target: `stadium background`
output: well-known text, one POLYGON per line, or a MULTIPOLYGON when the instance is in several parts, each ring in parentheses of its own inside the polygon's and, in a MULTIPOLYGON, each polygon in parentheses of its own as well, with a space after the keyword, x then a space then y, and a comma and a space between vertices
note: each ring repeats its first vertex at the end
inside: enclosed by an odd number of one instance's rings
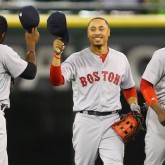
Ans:
MULTIPOLYGON (((73 157, 74 153, 72 147, 72 125, 74 118, 74 114, 72 111, 72 92, 70 83, 62 87, 51 87, 49 80, 49 69, 52 58, 52 42, 54 37, 49 34, 46 28, 46 21, 49 14, 41 14, 41 22, 39 26, 40 35, 40 40, 37 46, 38 68, 37 76, 35 80, 31 81, 16 79, 15 89, 10 96, 11 100, 11 108, 6 111, 8 138, 8 152, 10 165, 73 165, 73 157)), ((101 15, 108 20, 112 29, 109 43, 110 47, 119 50, 126 54, 130 63, 138 92, 140 106, 144 101, 139 91, 139 85, 140 77, 144 70, 154 51, 159 48, 164 47, 164 40, 165 32, 164 28, 165 24, 165 15, 121 15, 119 16, 101 15)), ((87 46, 88 46, 88 40, 86 36, 86 26, 90 16, 84 17, 66 14, 70 37, 70 42, 64 51, 62 60, 64 60, 73 52, 78 51, 87 46)), ((24 31, 20 25, 17 14, 2 14, 8 18, 9 29, 5 43, 10 45, 15 50, 24 58, 26 53, 24 38, 24 31)), ((144 138, 145 132, 141 132, 136 139, 137 140, 130 143, 126 146, 125 165, 142 165, 145 157, 144 150, 144 138)), ((121 98, 123 106, 123 113, 127 113, 128 107, 121 93, 121 98)), ((101 161, 99 158, 96 162, 97 165, 102 165, 101 161)), ((144 110, 143 112, 144 116, 146 113, 144 110)))

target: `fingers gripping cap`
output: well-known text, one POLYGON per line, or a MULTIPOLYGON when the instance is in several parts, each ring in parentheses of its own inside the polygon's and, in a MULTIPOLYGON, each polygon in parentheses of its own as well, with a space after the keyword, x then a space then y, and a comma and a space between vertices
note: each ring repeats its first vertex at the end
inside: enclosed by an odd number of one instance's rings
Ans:
POLYGON ((64 45, 68 44, 69 40, 69 34, 68 32, 66 19, 65 14, 61 12, 54 12, 48 17, 47 22, 47 28, 48 30, 51 34, 56 36, 62 38, 62 41, 66 44, 64 45))
POLYGON ((30 29, 37 27, 39 25, 40 19, 38 11, 35 7, 31 6, 25 6, 21 8, 20 8, 18 13, 19 17, 19 19, 24 29, 28 31, 29 32, 32 30, 30 29))

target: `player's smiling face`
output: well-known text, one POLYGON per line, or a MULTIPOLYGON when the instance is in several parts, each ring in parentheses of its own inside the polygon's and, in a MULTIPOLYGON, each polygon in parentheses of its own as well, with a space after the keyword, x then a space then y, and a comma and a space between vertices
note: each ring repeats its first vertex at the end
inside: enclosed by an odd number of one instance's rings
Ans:
POLYGON ((91 44, 91 45, 96 46, 107 46, 108 39, 110 35, 110 30, 106 22, 104 21, 106 20, 100 19, 95 19, 91 21, 88 26, 88 37, 91 44))

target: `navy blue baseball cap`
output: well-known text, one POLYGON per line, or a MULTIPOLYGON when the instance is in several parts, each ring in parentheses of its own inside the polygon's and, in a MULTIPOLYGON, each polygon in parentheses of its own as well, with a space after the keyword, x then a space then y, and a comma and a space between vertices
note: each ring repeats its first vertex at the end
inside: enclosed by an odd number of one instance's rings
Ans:
POLYGON ((28 31, 29 32, 30 32, 32 28, 35 28, 39 25, 40 19, 38 10, 36 8, 32 6, 25 6, 21 8, 20 8, 18 13, 19 17, 19 19, 24 29, 28 31))
POLYGON ((54 12, 48 17, 47 22, 47 28, 49 32, 53 35, 61 38, 65 45, 69 43, 69 35, 68 31, 67 26, 66 18, 64 13, 56 11, 57 12, 54 12))
POLYGON ((2 33, 6 32, 8 28, 8 24, 6 18, 4 16, 0 15, 0 32, 2 33))

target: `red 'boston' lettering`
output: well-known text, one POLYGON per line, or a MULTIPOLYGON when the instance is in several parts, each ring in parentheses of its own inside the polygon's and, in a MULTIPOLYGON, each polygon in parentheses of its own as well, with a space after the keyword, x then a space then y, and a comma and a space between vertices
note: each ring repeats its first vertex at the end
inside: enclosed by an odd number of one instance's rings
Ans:
MULTIPOLYGON (((87 74, 87 76, 85 77, 81 77, 79 78, 81 82, 83 88, 84 87, 88 85, 88 83, 92 84, 96 81, 100 81, 100 78, 98 74, 98 71, 95 72, 91 73, 93 74, 87 74)), ((114 73, 115 72, 102 71, 103 79, 103 81, 113 82, 115 85, 118 85, 120 80, 120 76, 119 75, 114 73)))
POLYGON ((81 82, 83 87, 86 86, 87 86, 87 82, 85 77, 81 77, 79 78, 81 82))
POLYGON ((112 72, 110 72, 108 77, 108 81, 111 82, 114 80, 114 73, 112 72))
POLYGON ((113 83, 117 85, 118 85, 120 78, 120 77, 117 73, 115 79, 113 83))
POLYGON ((90 74, 87 75, 87 80, 91 83, 95 82, 94 81, 94 79, 92 75, 90 74))
POLYGON ((98 72, 93 72, 94 78, 95 76, 95 81, 99 81, 100 79, 99 75, 98 77, 98 72))
POLYGON ((103 76, 103 80, 106 81, 106 76, 108 73, 108 71, 102 71, 103 76))

